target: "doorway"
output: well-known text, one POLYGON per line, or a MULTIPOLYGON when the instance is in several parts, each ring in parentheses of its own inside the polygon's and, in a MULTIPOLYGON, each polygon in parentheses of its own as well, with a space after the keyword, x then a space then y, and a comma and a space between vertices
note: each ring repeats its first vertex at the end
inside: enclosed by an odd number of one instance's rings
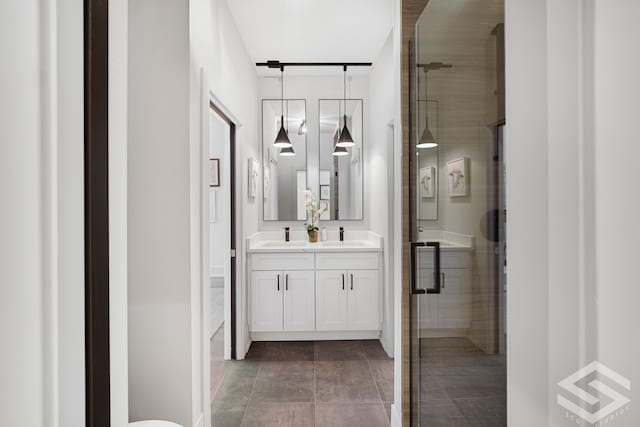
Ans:
POLYGON ((209 133, 208 144, 207 203, 202 204, 206 211, 208 240, 207 262, 209 279, 204 293, 208 306, 205 325, 208 329, 208 347, 210 354, 210 392, 213 399, 224 377, 226 370, 225 360, 236 359, 236 249, 235 190, 236 125, 215 103, 209 102, 208 121, 209 133))

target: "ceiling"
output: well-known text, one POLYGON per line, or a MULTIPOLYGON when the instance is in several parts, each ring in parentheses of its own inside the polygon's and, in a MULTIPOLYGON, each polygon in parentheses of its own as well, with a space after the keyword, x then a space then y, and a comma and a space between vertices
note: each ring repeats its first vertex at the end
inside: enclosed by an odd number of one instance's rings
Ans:
MULTIPOLYGON (((383 46, 392 28, 391 0, 226 0, 252 62, 264 62, 268 60, 279 60, 283 62, 338 62, 342 61, 357 62, 374 62, 383 46)), ((340 74, 342 70, 338 68, 300 69, 286 69, 289 74, 314 75, 340 74)), ((278 74, 278 70, 268 70, 265 66, 257 69, 259 75, 271 75, 278 74)), ((349 69, 350 74, 368 73, 368 69, 354 69, 349 69)))

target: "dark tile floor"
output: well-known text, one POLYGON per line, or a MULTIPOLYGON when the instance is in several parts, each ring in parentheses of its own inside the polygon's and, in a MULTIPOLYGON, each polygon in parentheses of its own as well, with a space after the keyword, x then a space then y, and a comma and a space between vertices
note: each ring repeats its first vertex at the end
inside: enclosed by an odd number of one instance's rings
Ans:
MULTIPOLYGON (((277 427, 332 426, 367 427, 388 426, 390 406, 393 399, 393 360, 387 357, 378 340, 365 341, 273 342, 254 342, 245 360, 226 362, 226 373, 212 403, 212 427, 271 426, 277 427)), ((469 406, 469 413, 475 409, 469 406)))
POLYGON ((488 355, 465 338, 429 338, 421 340, 421 370, 420 425, 432 427, 457 426, 478 426, 499 427, 506 426, 506 361, 504 355, 488 355))

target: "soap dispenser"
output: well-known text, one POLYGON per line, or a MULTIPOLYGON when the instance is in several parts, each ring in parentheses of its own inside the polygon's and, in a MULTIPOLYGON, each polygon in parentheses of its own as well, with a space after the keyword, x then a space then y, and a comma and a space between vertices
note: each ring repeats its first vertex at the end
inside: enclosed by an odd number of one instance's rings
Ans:
POLYGON ((328 239, 328 235, 327 231, 326 226, 322 225, 321 234, 321 240, 323 241, 327 241, 328 239))

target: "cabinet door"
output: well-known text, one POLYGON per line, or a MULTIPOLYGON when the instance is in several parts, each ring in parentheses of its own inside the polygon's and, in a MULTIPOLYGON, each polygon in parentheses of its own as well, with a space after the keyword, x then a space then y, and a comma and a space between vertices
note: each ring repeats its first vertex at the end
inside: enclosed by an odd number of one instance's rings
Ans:
POLYGON ((347 327, 347 272, 342 270, 316 271, 316 330, 325 331, 334 331, 345 330, 347 327))
POLYGON ((315 278, 314 271, 284 271, 284 331, 315 331, 315 278))
POLYGON ((251 331, 256 332, 274 332, 283 330, 283 277, 281 272, 275 271, 252 271, 251 276, 251 331))
POLYGON ((348 272, 348 330, 380 330, 380 291, 379 270, 352 270, 348 272))
POLYGON ((439 296, 439 328, 451 328, 468 329, 471 325, 472 302, 471 291, 471 270, 467 269, 448 269, 443 270, 444 276, 444 285, 439 296))
MULTIPOLYGON (((420 322, 419 327, 421 333, 428 329, 438 328, 438 304, 439 295, 435 294, 428 294, 422 295, 418 299, 418 308, 419 312, 417 316, 420 322)), ((423 289, 428 288, 433 288, 434 284, 433 269, 419 269, 418 272, 419 287, 423 289)))

